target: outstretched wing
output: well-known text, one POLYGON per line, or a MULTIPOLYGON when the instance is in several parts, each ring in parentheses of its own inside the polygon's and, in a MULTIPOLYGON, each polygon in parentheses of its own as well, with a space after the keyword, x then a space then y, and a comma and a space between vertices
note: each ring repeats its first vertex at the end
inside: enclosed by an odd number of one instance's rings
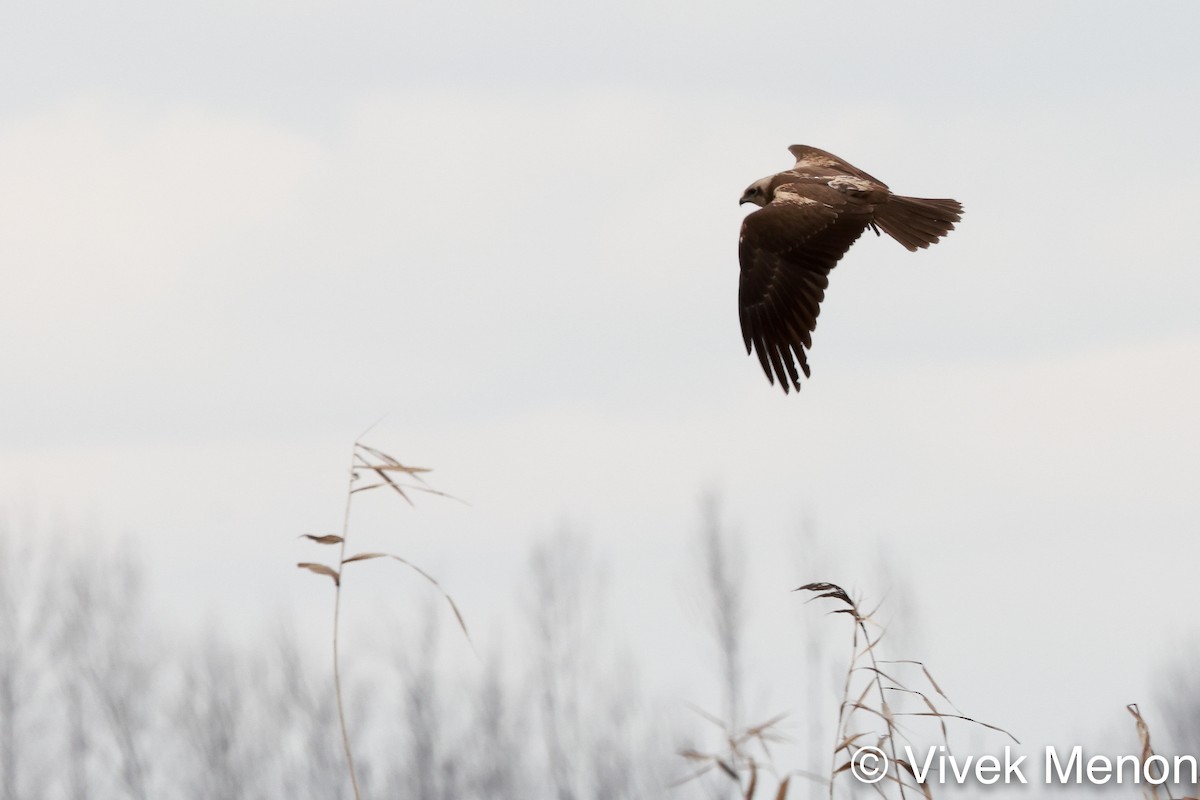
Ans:
POLYGON ((860 197, 839 191, 824 183, 795 183, 777 187, 773 201, 763 208, 748 215, 743 222, 739 247, 741 270, 739 293, 740 324, 748 354, 753 350, 772 385, 777 377, 784 392, 801 387, 796 362, 807 378, 810 374, 806 353, 828 282, 828 273, 870 223, 874 206, 860 197))
POLYGON ((793 169, 805 174, 815 168, 818 174, 828 174, 832 172, 839 172, 861 178, 873 182, 878 188, 887 191, 887 185, 870 175, 829 152, 815 147, 804 145, 791 145, 788 149, 790 154, 797 160, 793 169))

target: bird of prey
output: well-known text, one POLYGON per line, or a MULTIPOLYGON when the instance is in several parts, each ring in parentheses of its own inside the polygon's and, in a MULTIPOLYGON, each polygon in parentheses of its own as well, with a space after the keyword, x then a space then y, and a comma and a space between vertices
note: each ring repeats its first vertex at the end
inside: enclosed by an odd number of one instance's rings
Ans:
POLYGON ((884 231, 910 251, 928 247, 950 231, 962 216, 962 204, 952 199, 923 199, 894 195, 884 183, 826 151, 803 145, 792 145, 789 150, 796 160, 795 167, 750 184, 739 201, 761 206, 744 218, 739 241, 740 274, 739 311, 741 328, 748 355, 753 350, 772 385, 777 378, 784 392, 801 386, 797 363, 807 379, 811 375, 806 355, 832 269, 865 230, 884 231))

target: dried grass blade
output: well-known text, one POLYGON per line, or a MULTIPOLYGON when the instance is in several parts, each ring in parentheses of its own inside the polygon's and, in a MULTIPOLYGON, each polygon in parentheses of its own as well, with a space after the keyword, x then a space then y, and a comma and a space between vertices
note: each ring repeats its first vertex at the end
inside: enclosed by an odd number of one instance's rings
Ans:
POLYGON ((887 721, 887 717, 880 711, 874 708, 868 703, 862 703, 856 702, 854 703, 847 703, 843 705, 852 709, 852 710, 861 711, 870 715, 877 717, 882 720, 887 721))
POLYGON ((824 582, 816 582, 803 585, 793 591, 806 591, 816 593, 817 596, 811 599, 832 598, 838 599, 849 605, 854 605, 846 591, 836 584, 824 582))
POLYGON ((374 552, 367 553, 360 553, 346 558, 341 561, 343 565, 354 562, 387 557, 394 557, 389 554, 374 552))
POLYGON ((466 501, 448 493, 434 489, 428 486, 409 486, 408 488, 412 490, 449 499, 466 504, 466 501))
POLYGON ((343 540, 341 536, 332 534, 326 535, 302 534, 299 538, 305 538, 319 544, 327 545, 340 544, 343 540))
POLYGON ((785 719, 787 714, 781 713, 757 725, 747 728, 745 732, 745 736, 762 740, 769 731, 785 719))
POLYGON ((757 765, 753 758, 749 759, 750 777, 749 784, 743 796, 743 800, 753 800, 757 786, 757 765))
POLYGON ((912 777, 913 781, 912 786, 918 789, 927 800, 932 800, 932 792, 930 786, 919 781, 912 766, 906 761, 901 759, 896 761, 896 764, 903 767, 912 777))
POLYGON ((334 581, 335 585, 340 585, 340 576, 337 571, 326 565, 318 563, 302 562, 297 564, 298 568, 305 569, 315 573, 328 576, 334 581))
POLYGON ((948 731, 945 721, 945 716, 932 702, 928 696, 919 691, 897 686, 886 687, 888 691, 899 692, 918 696, 933 715, 937 716, 940 728, 942 733, 943 741, 948 743, 948 731))
POLYGON ((388 485, 395 491, 411 506, 413 502, 405 492, 403 487, 389 476, 380 468, 372 466, 371 469, 388 485))
MULTIPOLYGON (((1134 703, 1126 706, 1127 711, 1133 716, 1136 722, 1137 732, 1142 748, 1141 760, 1144 765, 1154 754, 1148 725, 1140 713, 1138 705, 1134 703)), ((1150 788, 1143 793, 1145 797, 1158 800, 1158 785, 1152 783, 1150 788)), ((1169 788, 1166 790, 1169 799, 1171 795, 1169 788)))
POLYGON ((409 567, 431 583, 446 600, 450 606, 461 629, 468 642, 474 647, 466 622, 458 606, 452 597, 440 584, 435 578, 410 561, 395 555, 385 554, 390 558, 409 567))
POLYGON ((933 713, 927 712, 905 712, 899 713, 896 716, 938 717, 950 719, 959 719, 1003 734, 1013 740, 1014 743, 1020 744, 1020 741, 1012 734, 1003 728, 987 723, 959 714, 953 714, 938 712, 933 713))
MULTIPOLYGON (((884 678, 890 681, 898 687, 905 691, 909 691, 904 686, 902 682, 875 666, 871 665, 854 666, 851 671, 867 671, 875 673, 879 677, 884 678)), ((888 663, 886 662, 878 662, 881 663, 888 663)))
POLYGON ((890 731, 894 726, 894 716, 889 704, 885 698, 881 702, 881 713, 890 731))
POLYGON ((414 477, 418 477, 418 473, 427 473, 432 471, 431 469, 405 466, 397 463, 393 464, 369 464, 369 468, 376 470, 391 471, 397 471, 414 477))
POLYGON ((366 491, 387 486, 389 484, 382 482, 356 487, 350 490, 350 494, 355 494, 366 491))
POLYGON ((849 748, 851 745, 866 734, 862 732, 847 736, 834 748, 834 753, 840 752, 841 750, 849 748))
POLYGON ((1148 726, 1141 714, 1137 704, 1130 704, 1126 706, 1127 710, 1135 719, 1138 736, 1142 747, 1142 759, 1143 763, 1150 758, 1152 751, 1148 726))
MULTIPOLYGON (((864 635, 868 639, 868 644, 860 654, 860 656, 871 654, 884 637, 884 633, 880 633, 880 635, 872 641, 869 636, 866 636, 866 632, 864 627, 864 635)), ((860 620, 860 625, 866 621, 864 620, 860 620)))
POLYGON ((867 683, 863 688, 862 692, 853 704, 854 707, 859 707, 863 706, 864 702, 872 687, 871 683, 867 683))
POLYGON ((897 660, 881 661, 878 663, 910 664, 919 666, 926 680, 938 695, 948 703, 953 708, 961 713, 952 700, 939 685, 923 662, 909 659, 897 660))
POLYGON ((432 472, 432 469, 428 468, 409 466, 403 464, 393 457, 382 451, 364 444, 358 442, 357 447, 375 457, 384 463, 382 468, 403 472, 420 480, 420 474, 432 472))
POLYGON ((932 793, 929 786, 921 783, 912 767, 907 760, 897 759, 894 763, 897 769, 898 774, 896 781, 900 784, 902 793, 905 786, 918 789, 927 800, 932 800, 932 793), (903 779, 903 775, 898 773, 901 766, 911 776, 912 780, 911 784, 907 784, 903 779))

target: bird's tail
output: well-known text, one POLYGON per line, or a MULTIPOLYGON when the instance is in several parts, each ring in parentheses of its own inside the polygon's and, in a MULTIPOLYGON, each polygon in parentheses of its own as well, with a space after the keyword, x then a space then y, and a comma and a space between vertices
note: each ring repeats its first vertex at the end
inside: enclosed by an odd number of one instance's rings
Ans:
POLYGON ((893 195, 884 203, 877 207, 874 220, 878 227, 911 251, 930 246, 948 233, 961 218, 963 207, 958 201, 951 199, 924 199, 893 195))

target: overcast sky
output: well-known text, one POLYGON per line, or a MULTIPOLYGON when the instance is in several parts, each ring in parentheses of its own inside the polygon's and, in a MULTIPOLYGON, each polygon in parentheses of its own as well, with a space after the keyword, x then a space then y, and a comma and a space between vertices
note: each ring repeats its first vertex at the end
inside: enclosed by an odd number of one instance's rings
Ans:
MULTIPOLYGON (((120 1, 102 4, 6 3, 0 11, 0 499, 10 515, 57 520, 81 537, 132 534, 141 542, 166 608, 198 618, 242 602, 283 609, 308 602, 314 576, 293 574, 298 532, 337 529, 350 441, 384 413, 370 441, 404 460, 436 468, 435 482, 471 505, 425 502, 412 513, 373 501, 365 521, 403 525, 406 538, 390 545, 422 558, 476 615, 516 584, 528 541, 568 523, 600 541, 627 612, 660 633, 681 610, 700 493, 714 489, 756 558, 759 625, 774 627, 801 582, 833 579, 875 598, 882 548, 917 603, 923 653, 962 708, 1038 744, 1124 724, 1124 703, 1152 700, 1158 668, 1200 624, 1194 595, 1200 524, 1200 275, 1194 261, 1200 130, 1199 7, 1190 2, 498 3, 217 2, 191 5, 120 1), (891 240, 865 237, 833 273, 810 358, 814 376, 799 396, 782 396, 744 353, 736 316, 738 197, 749 182, 787 167, 793 142, 831 150, 909 195, 959 198, 967 209, 960 227, 935 248, 912 255, 891 240), (806 522, 822 536, 832 574, 809 574, 791 541, 806 522)), ((649 671, 673 672, 675 644, 656 635, 642 653, 649 671)))

